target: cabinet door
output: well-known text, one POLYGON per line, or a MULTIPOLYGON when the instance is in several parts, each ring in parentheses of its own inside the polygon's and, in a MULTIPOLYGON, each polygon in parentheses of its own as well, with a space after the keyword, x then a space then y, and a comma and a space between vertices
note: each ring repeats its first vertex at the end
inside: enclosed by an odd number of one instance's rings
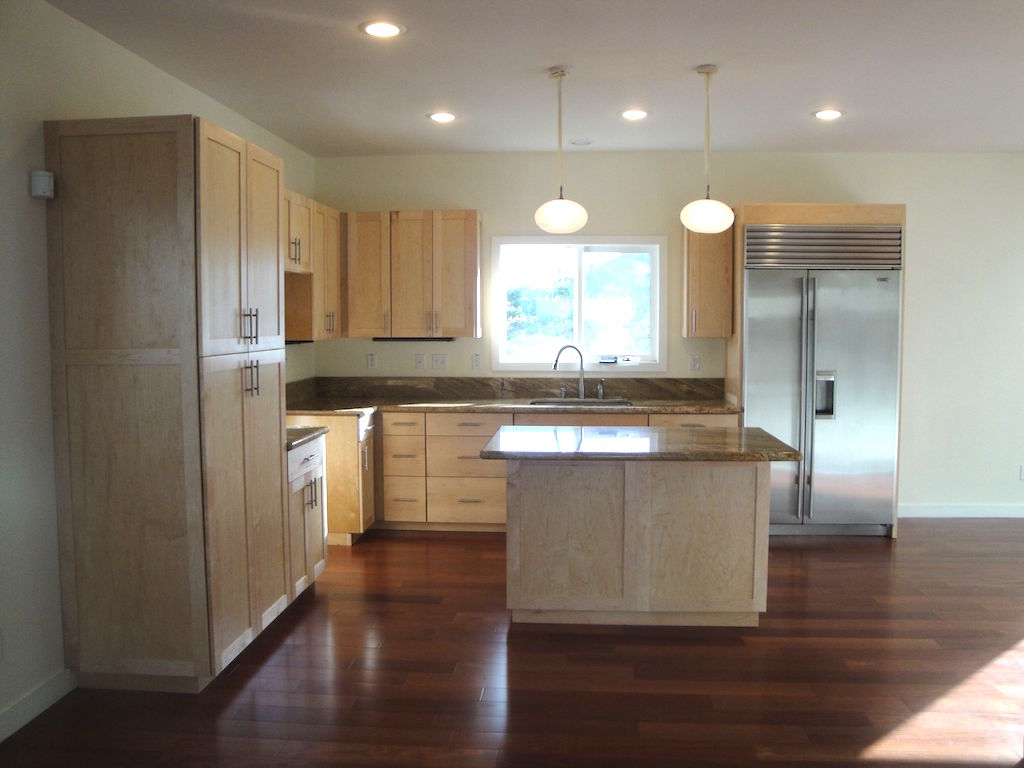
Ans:
POLYGON ((260 629, 265 627, 286 607, 288 590, 285 516, 286 502, 286 435, 284 419, 285 355, 282 349, 248 355, 250 366, 243 399, 245 438, 244 443, 246 494, 252 552, 253 585, 252 594, 254 613, 260 629))
POLYGON ((732 336, 733 292, 732 282, 733 260, 733 227, 716 234, 694 233, 684 227, 684 271, 686 284, 684 291, 684 321, 683 336, 691 338, 728 338, 732 336))
POLYGON ((390 335, 391 281, 391 234, 389 212, 371 212, 367 213, 348 213, 347 220, 346 276, 347 319, 348 335, 352 337, 380 337, 390 335))
POLYGON ((324 208, 318 204, 313 203, 310 242, 310 256, 312 264, 311 276, 312 298, 310 321, 314 340, 329 338, 329 323, 326 317, 324 302, 324 275, 326 255, 325 247, 326 229, 326 221, 324 208))
POLYGON ((312 244, 312 235, 314 204, 310 199, 289 190, 284 191, 284 205, 286 216, 287 235, 286 254, 284 266, 287 271, 309 273, 313 271, 312 244))
POLYGON ((434 313, 432 297, 432 274, 433 220, 431 211, 416 210, 391 212, 391 285, 393 322, 390 335, 394 337, 426 337, 435 335, 434 331, 438 324, 434 313))
POLYGON ((340 338, 342 325, 340 296, 341 286, 341 233, 340 214, 337 210, 317 204, 317 210, 322 213, 324 230, 323 241, 323 267, 314 277, 321 283, 318 295, 322 296, 322 306, 319 318, 321 332, 316 338, 340 338))
POLYGON ((476 210, 437 210, 433 212, 432 293, 434 320, 432 335, 446 337, 472 337, 480 335, 477 315, 479 280, 479 248, 478 219, 476 210))
POLYGON ((203 356, 243 352, 247 349, 248 321, 242 314, 248 310, 248 273, 246 267, 247 236, 246 213, 246 190, 247 178, 246 145, 243 140, 231 133, 200 119, 197 123, 199 190, 197 235, 199 270, 199 354, 203 356))
POLYGON ((359 479, 361 526, 361 531, 368 529, 375 520, 375 490, 374 486, 375 478, 374 439, 373 430, 369 428, 360 444, 360 452, 361 468, 359 479))
POLYGON ((246 218, 247 292, 249 309, 256 314, 252 318, 254 339, 248 346, 249 351, 283 348, 285 331, 283 254, 285 242, 283 207, 283 164, 281 159, 251 144, 247 148, 247 193, 246 218))
POLYGON ((310 582, 314 581, 325 569, 327 554, 327 487, 322 469, 311 478, 310 491, 313 496, 311 504, 306 508, 305 523, 305 540, 306 560, 310 582))
POLYGON ((249 524, 246 502, 245 456, 243 450, 245 431, 243 399, 249 396, 244 390, 248 385, 248 354, 237 354, 200 358, 201 425, 209 612, 214 672, 219 672, 250 643, 259 628, 254 620, 250 598, 251 588, 249 524))
POLYGON ((312 473, 306 473, 298 476, 289 482, 288 515, 289 583, 291 587, 290 595, 293 600, 309 585, 308 574, 306 531, 306 522, 307 506, 311 501, 310 483, 312 479, 312 473))

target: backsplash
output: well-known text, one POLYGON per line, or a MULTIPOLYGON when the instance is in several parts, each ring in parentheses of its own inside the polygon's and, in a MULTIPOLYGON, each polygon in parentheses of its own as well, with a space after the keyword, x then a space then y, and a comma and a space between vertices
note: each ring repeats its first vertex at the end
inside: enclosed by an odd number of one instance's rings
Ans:
MULTIPOLYGON (((287 384, 287 408, 299 410, 306 409, 329 410, 357 405, 429 402, 484 401, 558 397, 563 386, 568 397, 577 397, 577 377, 315 377, 287 384)), ((724 380, 713 378, 619 378, 605 378, 604 393, 605 398, 626 398, 636 401, 718 400, 724 399, 724 380)), ((595 375, 586 378, 586 397, 596 397, 600 377, 595 375)))

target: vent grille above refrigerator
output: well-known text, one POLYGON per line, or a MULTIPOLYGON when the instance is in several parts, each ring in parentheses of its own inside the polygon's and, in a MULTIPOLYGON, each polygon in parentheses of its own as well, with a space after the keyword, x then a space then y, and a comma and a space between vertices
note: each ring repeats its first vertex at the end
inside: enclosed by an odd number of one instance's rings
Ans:
POLYGON ((746 225, 744 248, 746 268, 843 268, 900 269, 902 257, 902 226, 889 226, 746 225))

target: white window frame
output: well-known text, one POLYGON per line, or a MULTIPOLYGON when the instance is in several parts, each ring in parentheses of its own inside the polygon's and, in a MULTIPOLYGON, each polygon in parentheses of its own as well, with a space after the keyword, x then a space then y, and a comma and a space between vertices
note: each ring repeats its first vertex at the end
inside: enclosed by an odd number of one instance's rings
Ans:
MULTIPOLYGON (((656 298, 651 307, 657 318, 652 322, 652 346, 656 351, 656 359, 652 361, 633 361, 621 360, 615 364, 599 363, 596 356, 587 356, 584 361, 584 369, 624 373, 663 372, 668 370, 667 331, 668 321, 667 264, 668 238, 663 236, 617 236, 613 237, 566 235, 543 236, 492 236, 490 303, 491 307, 492 369, 497 370, 552 373, 553 360, 528 363, 500 362, 500 355, 505 333, 506 301, 499 275, 500 246, 507 244, 561 244, 634 248, 641 247, 657 248, 657 255, 652 266, 652 292, 656 298)), ((578 358, 574 354, 559 365, 560 370, 577 370, 578 358)))

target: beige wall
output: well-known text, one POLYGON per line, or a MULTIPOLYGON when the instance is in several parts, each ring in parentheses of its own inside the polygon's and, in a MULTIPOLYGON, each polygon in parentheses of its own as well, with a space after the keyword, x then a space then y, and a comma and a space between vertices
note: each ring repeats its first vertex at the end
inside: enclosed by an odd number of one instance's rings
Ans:
POLYGON ((48 344, 45 223, 45 203, 27 196, 28 171, 43 168, 43 119, 186 113, 200 114, 285 158, 287 184, 305 192, 312 189, 314 159, 199 92, 181 83, 39 0, 1 0, 0 7, 0 256, 3 262, 0 299, 3 316, 0 326, 0 607, 0 740, 69 690, 75 679, 64 668, 59 593, 48 344))
MULTIPOLYGON (((1024 419, 1020 403, 1020 382, 1024 380, 1024 357, 1019 336, 1024 328, 1024 185, 1024 154, 716 153, 713 158, 714 194, 732 204, 769 201, 886 202, 907 204, 903 381, 900 459, 900 515, 1024 515, 1024 483, 1018 478, 1024 458, 1024 419)), ((343 210, 434 207, 477 207, 482 218, 484 306, 487 310, 491 236, 536 234, 532 211, 554 192, 554 155, 462 155, 316 159, 315 196, 343 210)), ((640 234, 669 237, 670 334, 668 375, 688 376, 689 355, 701 354, 703 375, 723 375, 723 342, 680 339, 681 235, 678 214, 681 204, 700 191, 701 154, 574 152, 566 155, 566 195, 586 205, 591 219, 582 234, 607 235, 640 234)), ((470 354, 481 353, 483 375, 491 375, 489 328, 485 321, 485 339, 421 344, 341 340, 289 348, 290 379, 311 375, 366 375, 365 352, 378 353, 378 375, 414 375, 413 351, 450 353, 450 374, 468 375, 470 354)))

